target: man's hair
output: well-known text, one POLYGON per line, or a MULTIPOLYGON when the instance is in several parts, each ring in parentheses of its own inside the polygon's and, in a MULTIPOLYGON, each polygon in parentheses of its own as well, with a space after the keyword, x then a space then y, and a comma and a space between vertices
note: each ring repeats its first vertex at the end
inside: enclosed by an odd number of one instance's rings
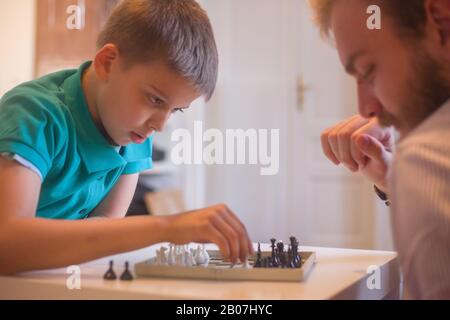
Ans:
POLYGON ((125 65, 128 67, 137 63, 144 63, 160 59, 175 71, 192 83, 207 100, 211 98, 217 82, 218 66, 218 54, 213 32, 209 19, 206 13, 195 0, 122 0, 113 11, 97 40, 98 49, 109 43, 115 44, 125 61, 125 65))
MULTIPOLYGON (((426 21, 425 0, 360 0, 368 3, 368 5, 377 4, 379 5, 383 12, 392 17, 399 29, 399 34, 403 36, 422 36, 426 21)), ((339 0, 309 0, 313 11, 314 19, 320 30, 323 37, 331 37, 330 31, 331 27, 330 23, 333 7, 339 0)))

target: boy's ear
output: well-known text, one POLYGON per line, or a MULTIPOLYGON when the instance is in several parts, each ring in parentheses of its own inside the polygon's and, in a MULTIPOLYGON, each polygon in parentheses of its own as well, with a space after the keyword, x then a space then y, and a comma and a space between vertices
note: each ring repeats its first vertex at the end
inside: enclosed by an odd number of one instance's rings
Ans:
POLYGON ((450 46, 450 0, 425 0, 425 7, 427 14, 427 18, 433 27, 438 33, 440 38, 440 42, 441 46, 450 46))
POLYGON ((109 79, 112 69, 114 63, 117 63, 119 55, 119 52, 117 46, 113 44, 107 44, 101 48, 97 53, 94 59, 94 68, 100 80, 106 81, 109 79))

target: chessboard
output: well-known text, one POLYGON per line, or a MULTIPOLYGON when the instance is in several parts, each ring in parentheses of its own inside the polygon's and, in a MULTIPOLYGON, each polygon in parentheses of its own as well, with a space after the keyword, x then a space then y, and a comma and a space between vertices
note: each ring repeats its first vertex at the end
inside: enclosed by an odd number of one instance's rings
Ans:
POLYGON ((135 274, 139 277, 153 277, 172 278, 193 279, 216 280, 267 281, 284 281, 297 282, 306 280, 314 265, 316 256, 314 252, 298 252, 299 262, 298 267, 276 267, 264 265, 257 266, 257 260, 262 261, 267 261, 273 256, 273 252, 261 252, 259 249, 257 254, 249 259, 245 264, 233 264, 229 261, 225 261, 219 251, 209 250, 207 252, 209 256, 209 263, 203 266, 193 265, 194 266, 172 265, 160 265, 155 257, 139 263, 135 264, 135 274))

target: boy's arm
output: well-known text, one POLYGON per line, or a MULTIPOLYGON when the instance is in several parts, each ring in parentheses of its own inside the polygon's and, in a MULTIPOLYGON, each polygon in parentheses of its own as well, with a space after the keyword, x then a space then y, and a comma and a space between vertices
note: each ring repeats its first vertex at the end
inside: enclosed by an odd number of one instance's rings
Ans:
POLYGON ((122 219, 100 219, 72 221, 50 220, 35 217, 42 182, 36 173, 13 161, 0 157, 0 274, 9 274, 32 270, 56 268, 81 263, 103 257, 137 249, 161 242, 172 242, 178 244, 193 242, 209 242, 217 244, 224 255, 234 261, 238 258, 244 258, 253 251, 247 232, 237 217, 224 204, 169 217, 155 217, 147 216, 122 219))
POLYGON ((121 218, 125 216, 133 198, 136 188, 139 176, 139 174, 133 174, 131 175, 122 175, 118 182, 114 187, 97 207, 91 212, 90 216, 95 218, 99 217, 116 218, 121 218))

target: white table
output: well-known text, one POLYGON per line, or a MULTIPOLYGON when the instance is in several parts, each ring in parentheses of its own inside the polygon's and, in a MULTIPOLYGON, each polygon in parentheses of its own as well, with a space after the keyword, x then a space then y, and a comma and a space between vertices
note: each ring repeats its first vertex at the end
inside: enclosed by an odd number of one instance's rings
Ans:
MULTIPOLYGON (((155 251, 160 245, 97 260, 81 265, 81 290, 68 290, 66 283, 69 276, 66 272, 67 268, 26 273, 11 277, 0 277, 0 299, 192 299, 249 300, 258 299, 262 300, 333 299, 396 299, 400 297, 400 277, 396 252, 306 247, 300 247, 300 251, 316 251, 317 262, 306 281, 302 282, 270 282, 214 281, 149 278, 136 278, 131 282, 103 280, 103 275, 108 268, 108 260, 114 260, 116 274, 120 277, 125 261, 129 261, 132 271, 135 263, 145 260, 155 255, 155 251), (367 285, 368 274, 366 269, 373 265, 380 267, 381 289, 369 289, 367 285)), ((262 250, 270 251, 269 245, 262 245, 262 250)), ((207 249, 217 249, 214 245, 207 249)))

